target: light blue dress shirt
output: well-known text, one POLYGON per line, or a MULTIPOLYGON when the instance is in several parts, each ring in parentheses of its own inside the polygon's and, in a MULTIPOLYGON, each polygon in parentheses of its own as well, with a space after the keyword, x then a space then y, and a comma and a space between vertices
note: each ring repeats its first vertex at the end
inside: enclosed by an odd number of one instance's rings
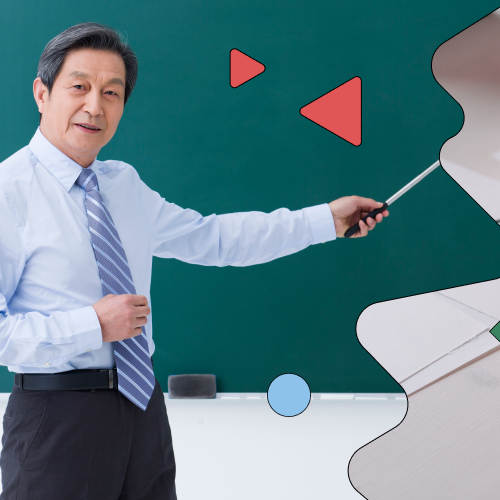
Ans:
MULTIPOLYGON (((83 169, 48 141, 38 128, 30 143, 0 164, 0 365, 7 365, 10 371, 21 373, 53 373, 75 369, 116 367, 112 343, 102 341, 102 332, 93 304, 103 297, 99 273, 92 247, 82 189, 74 183, 83 169)), ((300 251, 310 245, 336 239, 335 229, 330 209, 327 203, 294 211, 282 208, 269 213, 251 212, 203 216, 191 209, 184 209, 167 201, 145 184, 131 165, 115 160, 100 161, 96 159, 90 166, 96 173, 101 195, 112 216, 125 249, 137 293, 146 296, 151 306, 150 287, 153 256, 178 259, 187 263, 216 266, 245 266, 263 263, 300 251)), ((151 315, 146 326, 150 356, 154 351, 151 315)))

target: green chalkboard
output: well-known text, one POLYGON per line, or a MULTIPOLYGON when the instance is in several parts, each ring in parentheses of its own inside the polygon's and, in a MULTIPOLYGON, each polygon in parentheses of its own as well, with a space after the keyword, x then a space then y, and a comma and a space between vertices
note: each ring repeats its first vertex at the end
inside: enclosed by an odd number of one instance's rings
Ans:
MULTIPOLYGON (((135 166, 144 181, 171 202, 209 214, 253 210, 268 212, 280 207, 297 209, 353 194, 385 200, 436 160, 443 143, 462 128, 462 108, 436 83, 431 71, 431 58, 439 45, 499 6, 492 0, 462 1, 348 1, 176 0, 108 1, 81 3, 3 0, 0 8, 1 110, 0 159, 4 159, 28 143, 38 124, 38 112, 31 93, 39 57, 47 41, 73 24, 86 21, 103 22, 126 34, 140 61, 139 78, 116 135, 97 158, 123 160, 135 166), (362 144, 357 148, 301 116, 299 108, 355 76, 362 77, 362 144), (229 51, 235 47, 266 65, 266 72, 234 90, 229 84, 229 51)), ((360 392, 402 391, 398 385, 358 343, 355 328, 358 315, 371 303, 500 277, 500 232, 494 221, 440 168, 393 205, 390 217, 366 239, 334 241, 267 264, 243 268, 209 268, 156 258, 153 267, 152 296, 156 376, 165 389, 169 373, 216 373, 219 392, 266 392, 271 381, 281 373, 296 373, 305 378, 313 392, 353 391, 360 392)), ((2 367, 0 390, 10 391, 13 377, 2 367)))

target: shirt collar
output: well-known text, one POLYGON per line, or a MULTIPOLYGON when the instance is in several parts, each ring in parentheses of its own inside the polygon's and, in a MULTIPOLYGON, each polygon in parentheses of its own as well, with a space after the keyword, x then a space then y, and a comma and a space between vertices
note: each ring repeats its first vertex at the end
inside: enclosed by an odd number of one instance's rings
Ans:
MULTIPOLYGON (((38 127, 29 144, 29 148, 38 160, 62 185, 68 191, 69 191, 82 171, 82 167, 77 163, 62 152, 47 139, 42 133, 38 127)), ((87 168, 92 168, 96 163, 95 159, 87 168)))

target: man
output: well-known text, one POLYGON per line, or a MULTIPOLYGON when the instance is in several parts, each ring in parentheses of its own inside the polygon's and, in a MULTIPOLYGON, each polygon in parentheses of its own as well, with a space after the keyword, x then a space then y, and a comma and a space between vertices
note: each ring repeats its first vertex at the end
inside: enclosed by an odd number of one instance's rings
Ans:
MULTIPOLYGON (((58 500, 175 499, 175 459, 162 389, 154 376, 151 357, 154 351, 149 304, 152 256, 175 258, 191 263, 220 266, 258 264, 299 251, 309 245, 341 237, 346 229, 383 203, 354 196, 292 212, 283 208, 268 214, 256 212, 204 216, 167 202, 142 182, 134 168, 124 162, 96 160, 99 150, 112 139, 137 77, 137 58, 113 29, 91 22, 71 27, 49 42, 41 56, 33 91, 40 114, 40 126, 28 145, 0 164, 0 362, 16 373, 15 384, 6 409, 0 461, 3 489, 0 499, 58 500)), ((361 223, 357 237, 363 236, 388 214, 387 210, 361 223)))

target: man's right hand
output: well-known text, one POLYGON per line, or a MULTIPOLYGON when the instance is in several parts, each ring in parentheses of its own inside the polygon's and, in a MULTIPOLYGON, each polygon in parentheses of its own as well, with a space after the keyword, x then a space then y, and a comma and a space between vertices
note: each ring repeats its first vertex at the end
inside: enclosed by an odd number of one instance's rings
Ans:
POLYGON ((108 294, 93 305, 99 320, 102 332, 103 342, 111 342, 130 338, 141 334, 141 327, 147 324, 147 317, 151 311, 148 305, 147 298, 141 295, 134 295, 128 294, 116 295, 108 294))

